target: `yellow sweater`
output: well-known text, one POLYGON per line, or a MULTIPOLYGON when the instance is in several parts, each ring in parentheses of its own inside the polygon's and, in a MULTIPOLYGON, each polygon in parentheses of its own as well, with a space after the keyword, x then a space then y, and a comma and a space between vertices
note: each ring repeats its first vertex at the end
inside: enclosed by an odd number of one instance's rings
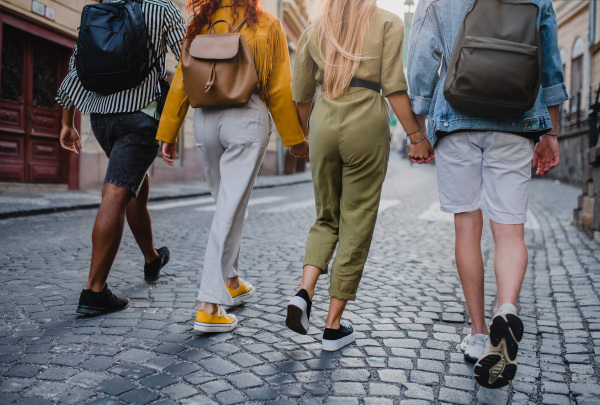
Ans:
MULTIPOLYGON (((262 12, 259 18, 259 22, 253 30, 245 26, 240 31, 245 37, 253 55, 259 81, 256 91, 267 104, 284 145, 289 146, 302 143, 304 138, 292 97, 292 91, 291 82, 292 78, 286 36, 278 19, 270 13, 262 12)), ((180 129, 189 108, 189 103, 184 88, 182 70, 179 64, 173 78, 160 121, 156 139, 168 143, 175 143, 180 129)), ((213 14, 213 21, 223 19, 235 25, 231 15, 230 0, 223 0, 222 6, 213 14)), ((228 32, 226 24, 217 24, 214 32, 221 33, 228 32)), ((244 12, 242 7, 238 7, 239 18, 243 18, 244 12)), ((206 33, 208 28, 204 28, 202 34, 206 33)))

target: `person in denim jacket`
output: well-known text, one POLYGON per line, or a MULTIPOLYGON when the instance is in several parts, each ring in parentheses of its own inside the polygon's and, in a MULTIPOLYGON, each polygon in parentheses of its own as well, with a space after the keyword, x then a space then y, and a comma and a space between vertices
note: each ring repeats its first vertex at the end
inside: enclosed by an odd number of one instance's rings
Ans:
POLYGON ((532 161, 537 174, 545 174, 558 164, 559 156, 557 140, 559 105, 568 99, 557 41, 557 23, 551 0, 532 0, 539 8, 537 24, 543 48, 543 70, 541 90, 533 107, 520 117, 512 119, 492 119, 469 116, 456 111, 445 99, 443 89, 446 73, 444 59, 449 60, 457 32, 473 0, 420 0, 416 9, 410 36, 408 59, 408 78, 412 107, 423 129, 428 115, 428 139, 434 147, 441 209, 454 215, 456 238, 455 251, 457 268, 471 319, 471 334, 466 336, 460 346, 468 360, 477 361, 474 371, 476 380, 483 386, 496 388, 507 385, 515 376, 517 347, 523 333, 523 324, 516 314, 516 306, 528 260, 524 234, 532 161), (497 282, 498 307, 488 331, 485 319, 484 300, 484 268, 480 244, 483 225, 483 213, 489 218, 495 244, 494 270, 497 282))

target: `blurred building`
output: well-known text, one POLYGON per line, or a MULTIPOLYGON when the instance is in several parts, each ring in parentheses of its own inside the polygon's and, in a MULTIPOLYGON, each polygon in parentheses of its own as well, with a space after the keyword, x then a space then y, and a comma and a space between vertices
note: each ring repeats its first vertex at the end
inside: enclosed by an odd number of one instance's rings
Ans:
MULTIPOLYGON (((77 114, 76 122, 82 138, 83 149, 78 156, 70 155, 61 149, 58 140, 60 128, 61 110, 54 100, 56 91, 68 69, 68 62, 77 38, 77 31, 83 6, 98 0, 1 0, 0 8, 0 193, 47 191, 55 189, 79 189, 96 188, 102 183, 107 163, 107 159, 91 132, 88 116, 77 114)), ((204 176, 194 142, 191 115, 190 111, 182 129, 181 140, 178 146, 179 152, 175 169, 168 167, 158 157, 151 169, 152 182, 203 180, 204 176)), ((297 0, 263 0, 263 7, 268 11, 282 18, 292 59, 300 33, 307 20, 307 11, 311 1, 297 0)), ((278 159, 286 159, 280 147, 278 156, 277 137, 273 134, 261 173, 276 174, 283 166, 282 161, 278 166, 278 159)), ((172 54, 168 56, 169 75, 174 73, 176 62, 172 54)), ((172 0, 185 14, 186 0, 172 0)))
POLYGON ((559 32, 558 39, 566 82, 571 99, 563 105, 561 117, 559 141, 561 163, 551 172, 554 177, 573 183, 582 185, 582 194, 577 203, 577 207, 574 211, 574 222, 600 242, 600 147, 598 140, 600 117, 600 5, 599 1, 581 0, 552 0, 556 12, 559 32))

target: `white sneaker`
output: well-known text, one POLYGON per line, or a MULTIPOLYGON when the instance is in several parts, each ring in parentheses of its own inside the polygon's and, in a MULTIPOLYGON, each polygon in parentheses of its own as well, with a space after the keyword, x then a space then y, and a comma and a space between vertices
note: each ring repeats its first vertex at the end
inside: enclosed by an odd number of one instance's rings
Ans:
POLYGON ((464 354, 465 359, 471 362, 476 362, 482 357, 485 350, 486 344, 488 337, 487 335, 481 334, 472 335, 468 334, 463 340, 459 346, 460 349, 464 354))

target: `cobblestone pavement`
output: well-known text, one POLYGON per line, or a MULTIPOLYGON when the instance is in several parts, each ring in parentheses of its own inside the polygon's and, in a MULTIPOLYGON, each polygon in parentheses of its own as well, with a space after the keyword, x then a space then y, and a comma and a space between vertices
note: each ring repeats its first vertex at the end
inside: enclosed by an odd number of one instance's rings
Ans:
MULTIPOLYGON (((240 265, 242 276, 258 288, 252 301, 230 311, 240 318, 240 326, 233 333, 203 334, 192 331, 198 281, 213 205, 206 199, 154 202, 152 214, 157 246, 169 245, 172 257, 158 285, 145 285, 142 280, 142 258, 128 230, 108 282, 112 289, 132 299, 129 310, 93 318, 75 317, 79 293, 87 277, 94 209, 0 220, 0 284, 0 403, 46 404, 112 403, 201 404, 221 403, 386 404, 471 403, 600 404, 600 246, 569 225, 579 189, 545 180, 534 180, 526 238, 530 253, 529 266, 521 296, 520 311, 526 329, 520 352, 517 379, 505 389, 491 390, 478 387, 472 378, 472 367, 455 348, 469 328, 465 305, 453 261, 453 228, 450 216, 438 212, 434 167, 413 166, 393 155, 372 248, 356 302, 350 303, 344 316, 357 330, 357 342, 335 353, 321 352, 320 343, 327 307, 327 277, 321 278, 314 301, 311 331, 306 337, 289 332, 284 325, 285 305, 299 283, 305 237, 314 215, 310 183, 254 191, 246 225, 240 265)), ((492 236, 487 226, 482 243, 489 280, 486 285, 488 314, 495 304, 492 266, 493 254, 492 236)))

